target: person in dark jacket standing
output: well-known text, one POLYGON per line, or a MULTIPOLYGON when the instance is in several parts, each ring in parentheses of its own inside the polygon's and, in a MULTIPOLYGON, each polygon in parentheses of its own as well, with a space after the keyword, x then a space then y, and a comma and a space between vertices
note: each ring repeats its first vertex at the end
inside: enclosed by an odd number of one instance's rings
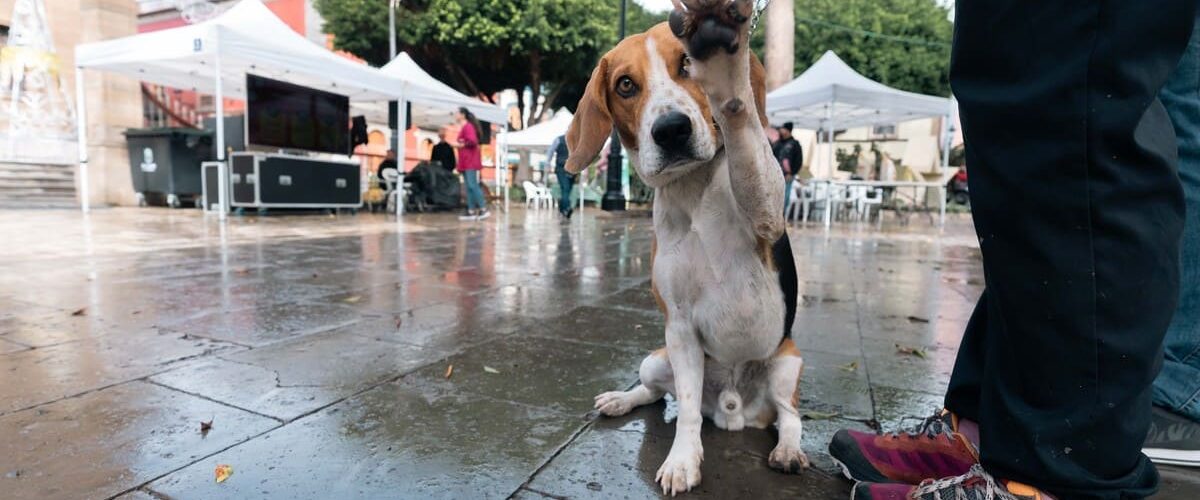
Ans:
POLYGON ((441 167, 452 173, 456 168, 456 158, 454 148, 445 140, 446 132, 445 128, 438 130, 438 136, 439 140, 437 144, 433 146, 431 153, 431 161, 440 163, 441 167))
POLYGON ((569 154, 565 136, 559 135, 552 143, 547 153, 549 165, 553 165, 560 189, 559 211, 562 216, 569 219, 573 213, 570 197, 577 176, 566 171, 565 167, 569 154))
POLYGON ((772 146, 773 153, 780 165, 785 178, 785 195, 784 202, 785 212, 790 200, 791 184, 796 173, 803 167, 803 153, 801 145, 792 135, 793 123, 787 122, 778 128, 779 138, 772 146))

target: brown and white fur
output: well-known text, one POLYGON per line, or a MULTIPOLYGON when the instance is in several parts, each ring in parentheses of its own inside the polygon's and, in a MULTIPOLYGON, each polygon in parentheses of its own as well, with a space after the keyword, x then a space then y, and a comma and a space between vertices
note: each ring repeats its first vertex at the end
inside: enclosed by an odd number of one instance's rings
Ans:
POLYGON ((778 425, 779 442, 768 458, 771 466, 791 473, 809 465, 801 446, 802 423, 796 407, 803 360, 786 332, 795 313, 795 274, 783 216, 784 179, 765 135, 763 67, 748 49, 748 22, 752 0, 684 0, 670 21, 622 41, 598 62, 568 133, 569 171, 578 172, 596 157, 614 125, 635 169, 647 185, 656 189, 653 211, 655 242, 652 288, 666 317, 666 347, 649 355, 640 365, 641 384, 632 390, 599 394, 595 400, 597 410, 613 417, 672 394, 678 402, 677 430, 669 455, 655 477, 666 494, 688 491, 700 482, 703 451, 700 435, 703 416, 725 430, 778 425))

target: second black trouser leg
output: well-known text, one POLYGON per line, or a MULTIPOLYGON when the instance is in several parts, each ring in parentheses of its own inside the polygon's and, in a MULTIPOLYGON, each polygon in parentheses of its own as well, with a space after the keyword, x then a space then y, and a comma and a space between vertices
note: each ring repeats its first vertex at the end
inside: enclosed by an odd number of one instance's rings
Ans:
POLYGON ((1157 473, 1139 451, 1148 427, 1150 386, 1160 365, 1162 339, 1177 300, 1179 241, 1183 212, 1172 125, 1156 96, 1183 53, 1194 18, 1197 0, 970 0, 958 2, 951 82, 959 101, 966 146, 973 214, 984 260, 986 291, 967 331, 947 397, 947 408, 980 423, 982 465, 996 476, 1025 482, 1069 498, 1134 498, 1149 495, 1157 486, 1157 473))

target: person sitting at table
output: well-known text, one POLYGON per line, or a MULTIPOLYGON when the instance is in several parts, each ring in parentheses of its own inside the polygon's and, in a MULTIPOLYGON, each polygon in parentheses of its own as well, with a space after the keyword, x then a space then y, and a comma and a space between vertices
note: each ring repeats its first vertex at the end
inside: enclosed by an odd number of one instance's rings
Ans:
POLYGON ((438 136, 439 142, 433 146, 431 154, 431 161, 440 163, 441 167, 453 173, 456 167, 456 159, 454 149, 446 140, 446 128, 444 127, 438 130, 438 136))

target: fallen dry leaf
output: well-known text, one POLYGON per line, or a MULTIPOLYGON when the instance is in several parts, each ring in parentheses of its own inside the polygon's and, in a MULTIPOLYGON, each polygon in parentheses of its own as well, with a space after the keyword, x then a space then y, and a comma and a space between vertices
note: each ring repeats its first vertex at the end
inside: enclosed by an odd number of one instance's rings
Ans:
POLYGON ((348 303, 356 303, 361 300, 361 296, 355 295, 356 296, 351 296, 343 300, 343 302, 348 303))
POLYGON ((498 370, 489 366, 483 365, 483 370, 488 373, 495 374, 499 374, 502 373, 498 370))
POLYGON ((906 346, 902 346, 899 344, 895 344, 896 349, 898 354, 909 355, 919 357, 923 359, 927 358, 927 353, 922 349, 906 346))
POLYGON ((235 274, 241 275, 245 275, 250 273, 250 270, 247 268, 238 268, 234 270, 235 274))
POLYGON ((838 413, 831 413, 814 411, 808 410, 810 411, 802 411, 800 416, 804 419, 811 420, 828 420, 838 416, 838 413))
POLYGON ((233 471, 232 466, 225 464, 219 464, 215 469, 215 480, 217 483, 221 483, 225 481, 232 475, 233 471))
POLYGON ((211 418, 208 422, 202 421, 200 423, 200 431, 202 435, 206 435, 212 428, 213 421, 211 418))
POLYGON ((72 312, 70 316, 86 316, 87 312, 87 308, 85 307, 86 308, 81 308, 72 312))
POLYGON ((403 318, 401 317, 396 317, 395 320, 395 327, 399 330, 402 326, 403 322, 403 318))
POLYGON ((447 379, 451 378, 451 377, 453 373, 454 367, 451 363, 447 368, 444 377, 447 379))
POLYGON ((858 361, 853 361, 844 365, 840 365, 839 368, 845 371, 850 372, 855 372, 858 368, 858 361))

